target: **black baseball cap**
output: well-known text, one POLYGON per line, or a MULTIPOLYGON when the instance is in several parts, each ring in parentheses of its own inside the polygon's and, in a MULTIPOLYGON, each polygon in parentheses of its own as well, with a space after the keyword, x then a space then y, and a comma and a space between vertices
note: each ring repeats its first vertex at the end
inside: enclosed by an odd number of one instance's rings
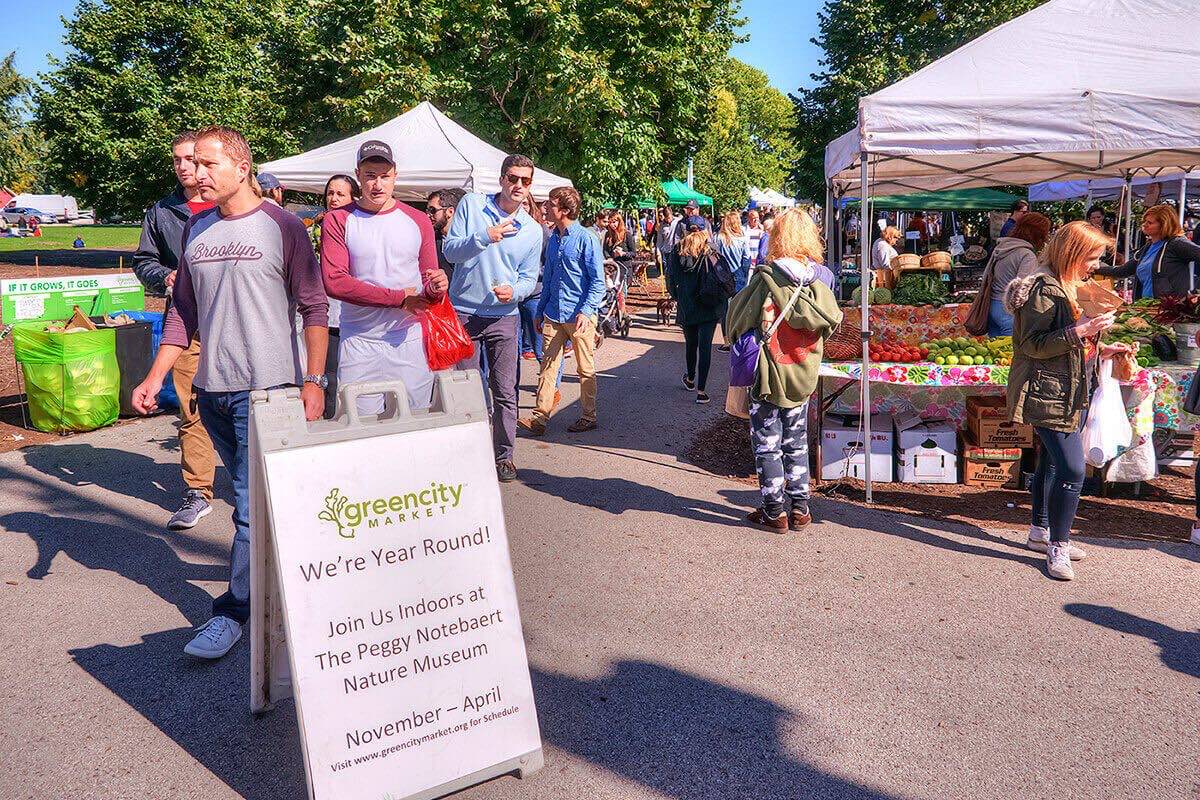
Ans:
POLYGON ((391 148, 387 143, 377 140, 368 140, 359 147, 357 156, 356 165, 360 164, 364 161, 370 159, 378 159, 383 160, 395 167, 395 163, 391 148))
POLYGON ((698 202, 694 199, 692 199, 687 202, 685 207, 690 209, 694 209, 698 210, 699 206, 698 202))

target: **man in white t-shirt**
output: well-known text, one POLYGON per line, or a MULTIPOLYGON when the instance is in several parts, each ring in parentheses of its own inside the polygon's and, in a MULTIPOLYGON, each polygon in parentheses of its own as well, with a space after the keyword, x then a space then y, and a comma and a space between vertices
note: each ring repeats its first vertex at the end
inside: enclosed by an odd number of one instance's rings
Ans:
MULTIPOLYGON (((357 173, 362 196, 351 205, 327 212, 322 224, 321 263, 324 284, 328 295, 341 301, 338 384, 401 379, 406 388, 410 409, 428 409, 432 398, 433 375, 427 364, 420 321, 414 312, 445 295, 449 279, 439 267, 432 224, 426 214, 394 199, 396 168, 390 145, 373 139, 359 147, 357 173)), ((371 395, 358 399, 359 414, 381 413, 385 407, 382 395, 371 395)))
POLYGON ((750 209, 747 215, 747 223, 745 231, 746 243, 746 255, 750 259, 752 267, 756 265, 758 261, 759 246, 764 230, 760 222, 759 212, 755 209, 750 209))

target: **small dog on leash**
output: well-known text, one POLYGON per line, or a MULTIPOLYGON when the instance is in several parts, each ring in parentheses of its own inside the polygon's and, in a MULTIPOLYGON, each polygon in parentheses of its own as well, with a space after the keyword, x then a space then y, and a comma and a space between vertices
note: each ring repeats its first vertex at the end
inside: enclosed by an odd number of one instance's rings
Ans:
POLYGON ((670 325, 673 316, 676 310, 676 302, 670 298, 664 298, 657 301, 657 319, 659 324, 670 325))

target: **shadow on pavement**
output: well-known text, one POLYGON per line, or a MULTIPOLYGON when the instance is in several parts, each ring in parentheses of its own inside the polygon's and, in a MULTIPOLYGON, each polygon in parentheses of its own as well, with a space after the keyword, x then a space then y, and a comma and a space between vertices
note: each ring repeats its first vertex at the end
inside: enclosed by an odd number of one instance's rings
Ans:
POLYGON ((229 656, 217 662, 201 662, 183 655, 182 648, 191 635, 188 631, 170 630, 144 635, 142 643, 121 647, 105 644, 69 651, 76 663, 160 730, 238 794, 251 800, 306 797, 304 767, 293 707, 290 700, 260 718, 249 713, 249 646, 240 642, 229 656))
POLYGON ((979 527, 962 522, 945 521, 903 513, 890 509, 864 509, 828 498, 821 499, 817 496, 819 507, 825 511, 824 519, 852 528, 875 531, 909 540, 915 543, 941 548, 953 552, 1016 562, 1041 570, 1046 560, 1043 556, 1027 549, 1020 543, 979 527), (965 542, 940 533, 954 534, 974 541, 965 542))
POLYGON ((531 674, 545 740, 660 794, 682 800, 775 800, 809 798, 884 800, 888 795, 825 772, 799 758, 786 747, 781 737, 804 723, 770 700, 659 664, 641 661, 622 661, 599 680, 585 680, 537 669, 531 674))
POLYGON ((1074 616, 1120 633, 1140 636, 1156 643, 1160 649, 1160 657, 1164 665, 1173 670, 1200 679, 1200 632, 1178 630, 1167 625, 1107 606, 1084 603, 1069 603, 1064 606, 1065 611, 1074 616))
MULTIPOLYGON (((625 660, 600 679, 586 680, 535 668, 531 673, 544 741, 662 795, 683 800, 742 800, 822 797, 843 800, 886 800, 890 796, 816 768, 788 750, 781 737, 803 725, 785 709, 766 699, 658 664, 625 660)), ((256 800, 305 796, 305 776, 293 706, 289 701, 257 719, 248 712, 247 646, 239 645, 233 656, 212 664, 192 662, 182 657, 180 632, 166 631, 145 636, 142 643, 125 647, 101 645, 70 651, 76 663, 159 728, 211 772, 244 797, 256 800)), ((548 770, 532 780, 551 780, 558 770, 548 770)))
MULTIPOLYGON (((108 491, 155 504, 171 514, 178 508, 185 488, 179 465, 175 463, 163 463, 138 453, 86 444, 58 444, 53 446, 32 448, 24 452, 26 464, 44 474, 73 486, 96 485, 108 491)), ((232 504, 233 500, 227 481, 219 480, 216 487, 223 499, 232 504)), ((166 440, 159 440, 160 448, 167 449, 166 440)))
POLYGON ((101 523, 94 520, 48 515, 35 512, 13 512, 0 516, 0 525, 9 533, 24 533, 37 545, 37 561, 26 571, 29 579, 40 580, 50 574, 53 560, 60 552, 87 569, 111 571, 143 586, 177 609, 194 625, 209 618, 213 598, 204 590, 189 581, 220 581, 228 579, 228 568, 222 565, 196 564, 183 561, 166 541, 131 528, 101 523))
POLYGON ((559 477, 534 469, 522 469, 520 474, 522 483, 530 488, 552 495, 572 504, 589 507, 615 514, 627 511, 644 511, 664 513, 702 522, 742 526, 742 511, 736 507, 682 496, 659 489, 653 486, 622 478, 559 477))

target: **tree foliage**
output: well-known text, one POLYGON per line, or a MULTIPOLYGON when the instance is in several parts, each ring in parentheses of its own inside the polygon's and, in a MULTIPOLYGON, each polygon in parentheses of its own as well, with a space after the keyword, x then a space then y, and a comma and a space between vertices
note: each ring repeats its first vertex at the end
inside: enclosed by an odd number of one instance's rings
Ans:
POLYGON ((771 86, 765 73, 730 57, 724 63, 702 144, 695 157, 695 182, 698 189, 712 196, 718 208, 740 208, 745 204, 749 186, 782 190, 799 155, 792 137, 795 126, 795 112, 792 104, 784 94, 771 86))
POLYGON ((38 188, 40 159, 43 143, 37 130, 28 119, 32 106, 32 83, 18 72, 14 64, 15 54, 10 53, 0 61, 0 187, 5 186, 18 193, 27 192, 38 188))
POLYGON ((79 187, 79 194, 101 209, 129 214, 140 209, 171 185, 166 143, 181 128, 221 121, 245 131, 260 159, 280 157, 378 125, 426 99, 433 102, 478 135, 504 149, 528 153, 548 169, 571 176, 585 194, 608 197, 646 191, 664 170, 681 162, 702 133, 715 79, 711 65, 721 63, 737 34, 736 0, 709 0, 688 4, 633 0, 311 0, 303 3, 267 0, 84 0, 68 27, 69 55, 55 63, 39 100, 38 120, 53 139, 51 171, 79 187))
POLYGON ((899 0, 827 0, 819 14, 819 35, 812 42, 822 49, 821 70, 812 76, 815 85, 792 96, 797 112, 796 142, 804 154, 792 175, 800 190, 818 198, 824 195, 824 149, 829 142, 855 126, 859 99, 894 83, 998 25, 1030 10, 1046 0, 935 0, 917 5, 899 0))

